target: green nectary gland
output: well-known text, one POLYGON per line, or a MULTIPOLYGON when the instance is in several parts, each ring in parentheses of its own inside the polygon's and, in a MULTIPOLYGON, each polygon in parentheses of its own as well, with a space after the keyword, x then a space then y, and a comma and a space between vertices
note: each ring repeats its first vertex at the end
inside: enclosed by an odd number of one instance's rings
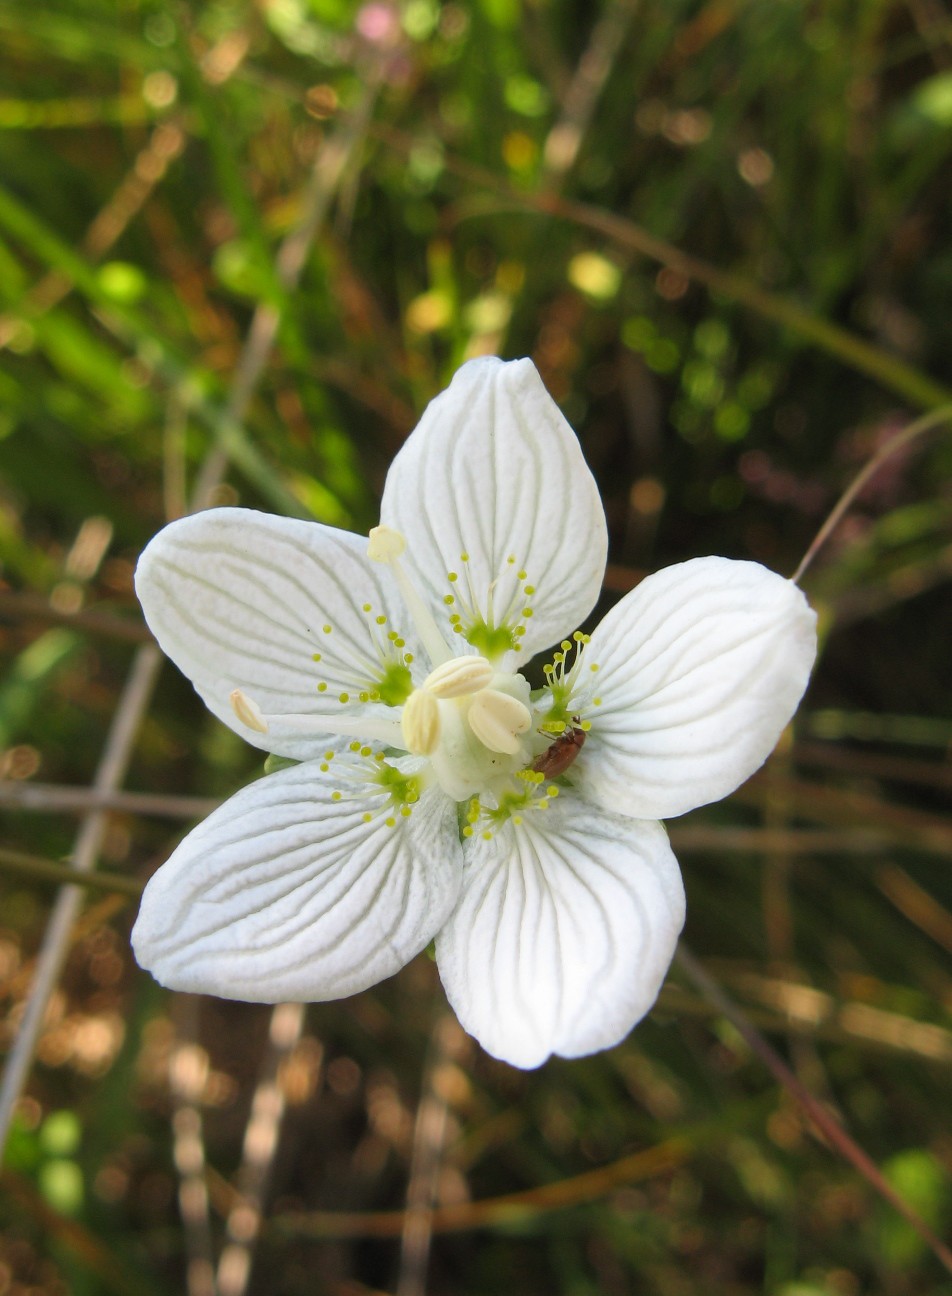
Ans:
POLYGON ((573 717, 571 704, 572 698, 571 689, 552 684, 548 690, 540 690, 540 696, 548 692, 551 699, 551 704, 541 721, 539 728, 550 734, 558 734, 562 732, 571 724, 573 717))
POLYGON ((381 678, 375 685, 374 692, 379 696, 379 700, 389 706, 402 706, 413 690, 413 684, 409 667, 399 662, 388 662, 384 669, 381 678))
POLYGON ((494 661, 508 651, 515 649, 518 645, 518 641, 512 629, 506 625, 495 626, 482 621, 476 621, 466 629, 464 635, 467 642, 490 661, 494 661))
POLYGON ((393 806, 411 805, 419 800, 420 792, 420 785, 417 776, 403 774, 398 768, 382 761, 376 773, 376 781, 381 788, 389 794, 393 806))
POLYGON ((524 810, 531 801, 531 793, 525 792, 506 792, 500 797, 499 804, 495 807, 483 807, 483 812, 490 821, 495 824, 505 823, 512 815, 524 810))

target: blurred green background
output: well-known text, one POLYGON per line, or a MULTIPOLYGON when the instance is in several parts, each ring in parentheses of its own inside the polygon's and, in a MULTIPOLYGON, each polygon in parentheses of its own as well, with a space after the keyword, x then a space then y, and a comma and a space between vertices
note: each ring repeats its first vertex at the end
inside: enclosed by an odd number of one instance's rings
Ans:
MULTIPOLYGON (((66 860, 144 628, 131 587, 137 552, 195 492, 365 531, 373 524, 386 467, 425 404, 471 354, 530 355, 576 431, 603 492, 612 541, 603 609, 653 567, 705 552, 758 560, 788 575, 850 478, 904 425, 952 400, 952 16, 941 0, 420 0, 359 5, 350 0, 0 0, 0 975, 6 1048, 15 1038, 56 890, 42 866, 66 860)), ((850 1296, 952 1293, 952 1278, 917 1234, 829 1147, 717 1009, 676 968, 652 1016, 612 1052, 523 1075, 480 1054, 449 1022, 434 966, 424 957, 376 991, 302 1014, 167 995, 134 966, 127 941, 136 901, 108 883, 88 892, 52 997, 1 1178, 0 1296, 362 1293, 850 1296)), ((727 802, 671 824, 689 895, 688 945, 940 1236, 952 1220, 952 879, 950 873, 952 439, 941 426, 887 461, 803 581, 823 621, 823 656, 793 731, 766 768, 727 802)), ((110 802, 98 863, 140 885, 197 817, 260 770, 257 755, 210 718, 171 666, 135 732, 125 787, 148 798, 110 802)))

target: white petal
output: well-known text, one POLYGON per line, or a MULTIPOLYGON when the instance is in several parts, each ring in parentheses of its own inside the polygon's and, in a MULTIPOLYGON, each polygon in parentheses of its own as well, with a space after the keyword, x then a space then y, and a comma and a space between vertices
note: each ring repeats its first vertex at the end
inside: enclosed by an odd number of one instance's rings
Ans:
POLYGON ((507 363, 485 357, 462 365, 449 388, 429 404, 418 426, 390 467, 381 508, 382 522, 408 537, 407 558, 451 640, 443 599, 452 589, 447 573, 458 572, 457 593, 466 593, 461 554, 468 553, 468 574, 483 611, 491 582, 495 608, 532 606, 518 662, 571 633, 597 601, 606 561, 607 531, 599 494, 574 434, 545 389, 533 364, 527 359, 507 363), (528 582, 536 591, 526 600, 520 591, 528 582))
POLYGON ((476 1037, 488 1052, 518 1067, 535 1068, 553 1052, 570 1058, 617 1044, 653 1004, 674 952, 685 914, 680 872, 660 823, 638 822, 594 809, 568 792, 544 810, 527 813, 521 825, 506 824, 489 842, 475 836, 464 845, 463 891, 451 917, 436 939, 437 962, 447 995, 464 1028, 476 1037))
MULTIPOLYGON (((318 524, 276 517, 249 510, 225 508, 203 512, 170 524, 153 539, 142 554, 136 572, 136 587, 147 621, 163 650, 189 678, 213 714, 251 743, 267 751, 299 759, 314 756, 327 745, 319 720, 352 716, 383 721, 398 714, 389 707, 357 704, 361 666, 378 661, 373 621, 378 614, 389 617, 383 632, 392 628, 406 638, 406 651, 417 651, 403 608, 384 571, 366 557, 366 539, 318 524), (265 713, 316 717, 311 732, 284 732, 276 722, 263 733, 239 721, 229 699, 239 689, 265 713), (348 705, 338 701, 342 691, 351 695, 348 705), (363 604, 372 604, 372 614, 361 611, 363 604), (317 691, 320 681, 329 685, 324 693, 317 691)), ((378 736, 369 723, 359 736, 378 736)))
POLYGON ((816 653, 815 615, 797 586, 755 563, 712 557, 685 562, 651 575, 614 607, 592 634, 582 670, 597 662, 597 675, 588 674, 587 692, 601 698, 601 705, 586 711, 593 724, 584 747, 571 772, 572 781, 594 802, 637 818, 674 816, 727 795, 763 764, 792 716, 805 689, 816 653))
POLYGON ((146 887, 132 938, 137 960, 163 984, 176 989, 256 1002, 321 1001, 355 993, 394 973, 428 944, 452 908, 460 883, 461 855, 455 806, 437 791, 424 792, 407 819, 397 814, 395 826, 387 826, 382 796, 332 800, 334 786, 341 787, 342 760, 335 760, 326 775, 312 761, 261 779, 239 792, 190 833, 146 887), (377 812, 369 824, 361 817, 368 808, 377 812))

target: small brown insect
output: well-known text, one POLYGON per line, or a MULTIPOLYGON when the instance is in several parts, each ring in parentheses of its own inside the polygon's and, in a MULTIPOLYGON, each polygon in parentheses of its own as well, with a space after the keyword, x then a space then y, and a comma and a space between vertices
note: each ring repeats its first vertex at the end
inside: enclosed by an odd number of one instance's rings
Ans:
POLYGON ((580 726, 579 716, 574 716, 571 727, 567 727, 531 765, 532 770, 541 774, 547 778, 555 778, 564 773, 576 759, 586 739, 586 733, 580 726))

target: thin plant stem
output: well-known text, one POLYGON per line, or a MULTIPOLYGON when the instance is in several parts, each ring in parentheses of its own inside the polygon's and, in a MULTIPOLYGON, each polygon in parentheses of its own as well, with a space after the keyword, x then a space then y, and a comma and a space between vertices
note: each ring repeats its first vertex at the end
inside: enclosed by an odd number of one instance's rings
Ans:
POLYGON ((899 1195, 865 1151, 854 1141, 825 1105, 804 1086, 785 1062, 682 942, 676 955, 676 963, 700 992, 737 1030, 752 1051, 799 1106, 832 1147, 857 1170, 876 1192, 906 1220, 948 1272, 952 1274, 952 1250, 938 1238, 911 1206, 899 1195))
POLYGON ((0 780, 0 805, 9 805, 26 812, 57 813, 87 813, 93 810, 109 810, 125 814, 187 820, 203 818, 221 803, 217 798, 132 792, 13 780, 0 780))
POLYGON ((442 1014, 434 1025, 424 1073, 422 1092, 416 1116, 401 1243, 399 1269, 396 1296, 425 1296, 432 1231, 432 1219, 447 1134, 448 1110, 444 1086, 439 1083, 445 1070, 461 1057, 467 1046, 466 1036, 450 1014, 442 1014))
MULTIPOLYGON (((433 1234, 528 1225, 543 1215, 597 1200, 623 1185, 641 1182, 669 1173, 691 1159, 701 1148, 715 1146, 735 1136, 739 1129, 749 1129, 754 1121, 762 1120, 766 1110, 762 1101, 746 1102, 727 1112, 721 1111, 715 1119, 690 1126, 658 1143, 591 1171, 525 1190, 499 1196, 434 1208, 430 1221, 433 1234)), ((400 1237, 405 1225, 405 1211, 359 1212, 316 1211, 284 1214, 274 1217, 266 1231, 271 1235, 321 1238, 400 1237)))
POLYGON ((3 590, 0 594, 0 614, 20 620, 40 620, 63 625, 94 635, 135 643, 151 642, 151 635, 140 618, 132 619, 94 610, 64 611, 56 608, 43 596, 28 592, 3 590))
POLYGON ((612 0, 595 23, 588 44, 562 97, 561 113, 547 135, 543 149, 543 189, 550 192, 557 190, 576 160, 602 94, 621 51, 638 7, 638 0, 612 0))
POLYGON ((952 405, 947 404, 922 416, 892 436, 867 463, 850 484, 831 511, 811 543, 799 565, 790 579, 795 584, 799 582, 822 547, 839 524, 860 492, 888 459, 927 432, 944 423, 952 423, 952 405))
POLYGON ((173 1157, 179 1176, 179 1207, 184 1230, 187 1254, 186 1277, 188 1296, 216 1296, 213 1244, 209 1211, 201 1104, 209 1072, 209 1060, 207 1052, 194 1042, 197 1025, 197 1000, 192 996, 179 996, 174 1005, 179 1035, 169 1055, 169 1084, 173 1102, 172 1128, 173 1134, 173 1157))
POLYGON ((300 1041, 305 1021, 305 1005, 300 1002, 275 1005, 270 1018, 268 1047, 260 1068, 244 1138, 242 1162, 238 1172, 238 1193, 229 1210, 226 1222, 226 1241, 221 1253, 215 1279, 218 1296, 244 1296, 250 1281, 254 1247, 260 1230, 286 1105, 286 1100, 281 1078, 282 1067, 300 1041))
MULTIPOLYGON (((69 938, 84 896, 84 890, 74 884, 62 888, 57 895, 37 959, 33 981, 16 1038, 8 1056, 0 1085, 0 1153, 5 1146, 14 1112, 30 1068, 50 997, 58 979, 69 947, 69 938)), ((137 650, 131 671, 112 721, 93 785, 99 791, 114 789, 121 782, 129 762, 135 737, 149 701, 162 661, 158 648, 150 643, 137 650)), ((74 868, 80 872, 91 872, 95 866, 107 824, 106 812, 97 809, 87 816, 80 827, 72 854, 74 868)))
POLYGON ((14 872, 31 880, 60 885, 72 884, 82 888, 126 895, 132 898, 139 898, 144 885, 136 879, 100 870, 85 872, 66 864, 57 863, 32 854, 0 847, 0 871, 14 872))

